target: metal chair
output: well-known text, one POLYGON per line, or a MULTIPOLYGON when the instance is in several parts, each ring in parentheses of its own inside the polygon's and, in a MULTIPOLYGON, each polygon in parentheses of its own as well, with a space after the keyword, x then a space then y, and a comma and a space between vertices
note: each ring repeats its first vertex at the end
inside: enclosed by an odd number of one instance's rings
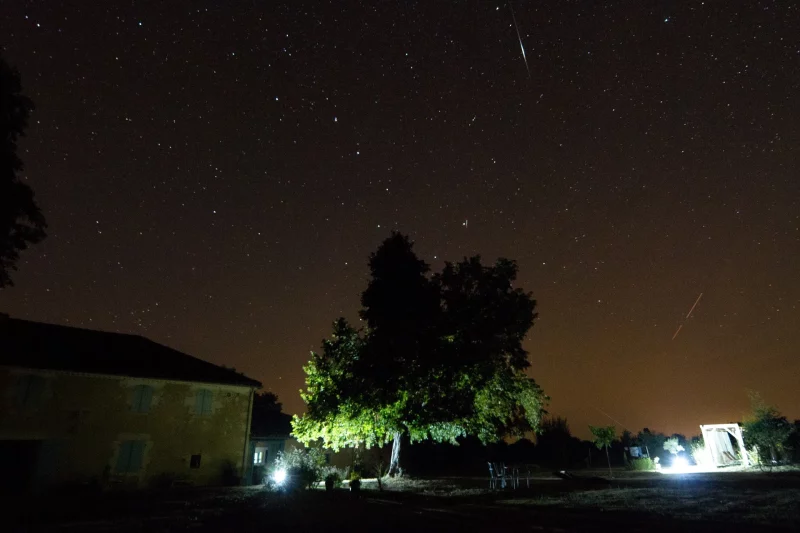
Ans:
POLYGON ((496 488, 497 478, 493 465, 491 462, 487 462, 488 466, 490 479, 489 480, 489 486, 492 491, 496 488))
POLYGON ((490 477, 490 488, 493 490, 499 488, 503 489, 506 487, 507 475, 507 467, 502 463, 494 463, 488 462, 488 465, 490 477))

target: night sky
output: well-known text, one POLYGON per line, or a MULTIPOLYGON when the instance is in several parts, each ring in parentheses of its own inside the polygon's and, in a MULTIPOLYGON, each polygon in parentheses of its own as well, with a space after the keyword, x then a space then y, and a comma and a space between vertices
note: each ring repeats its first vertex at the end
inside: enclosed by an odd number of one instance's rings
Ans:
POLYGON ((800 416, 800 10, 794 2, 517 1, 513 4, 520 40, 507 2, 384 1, 74 2, 0 0, 3 55, 21 71, 25 93, 37 104, 20 155, 49 225, 48 239, 23 253, 14 287, 0 291, 0 309, 16 317, 141 335, 219 364, 233 366, 278 393, 288 412, 301 411, 302 367, 340 314, 354 319, 367 278, 367 257, 394 228, 412 236, 418 253, 437 270, 443 262, 479 253, 489 262, 502 255, 520 262, 519 285, 533 292, 540 316, 527 341, 534 376, 552 398, 549 411, 567 417, 575 434, 587 436, 586 424, 610 424, 602 410, 628 428, 699 434, 698 424, 741 420, 748 406, 746 389, 755 389, 792 419, 800 416), (685 315, 702 292, 691 318, 685 315))

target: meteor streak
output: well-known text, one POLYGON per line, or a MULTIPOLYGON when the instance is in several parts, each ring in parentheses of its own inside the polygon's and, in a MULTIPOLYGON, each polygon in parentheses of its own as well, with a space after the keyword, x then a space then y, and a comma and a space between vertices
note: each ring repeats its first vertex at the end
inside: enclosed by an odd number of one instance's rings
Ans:
MULTIPOLYGON (((701 292, 692 306, 684 319, 688 319, 698 304, 703 295, 703 293, 701 292)), ((681 330, 684 324, 680 324, 674 334, 672 338, 673 341, 676 338, 678 334, 681 330)))
POLYGON ((531 79, 531 74, 527 60, 525 50, 522 42, 521 37, 515 16, 513 9, 513 6, 511 2, 509 2, 509 6, 511 11, 512 17, 520 46, 522 54, 523 59, 525 64, 529 79, 531 79))

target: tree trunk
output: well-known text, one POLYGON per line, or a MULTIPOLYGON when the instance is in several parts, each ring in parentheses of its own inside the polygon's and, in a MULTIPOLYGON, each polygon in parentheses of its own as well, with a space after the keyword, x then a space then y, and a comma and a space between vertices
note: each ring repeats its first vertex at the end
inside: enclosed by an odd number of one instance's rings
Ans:
POLYGON ((609 468, 609 473, 611 478, 613 478, 613 474, 610 463, 610 459, 608 450, 608 446, 606 446, 605 449, 607 457, 607 460, 609 468))
POLYGON ((401 440, 401 433, 395 431, 388 474, 391 477, 400 476, 401 474, 400 462, 401 440))

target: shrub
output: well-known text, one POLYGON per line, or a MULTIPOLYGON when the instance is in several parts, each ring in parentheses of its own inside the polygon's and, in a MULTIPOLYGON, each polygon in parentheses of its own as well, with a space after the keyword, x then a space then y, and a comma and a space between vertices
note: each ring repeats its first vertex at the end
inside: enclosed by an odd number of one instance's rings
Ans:
POLYGON ((342 486, 343 480, 347 477, 348 473, 347 470, 342 470, 338 468, 333 466, 328 466, 330 467, 325 467, 324 471, 325 475, 324 478, 326 482, 332 482, 334 488, 338 488, 342 486))
POLYGON ((758 394, 751 392, 750 396, 752 411, 750 419, 744 422, 743 427, 745 440, 749 446, 755 447, 760 461, 765 464, 775 463, 783 457, 786 453, 785 447, 793 431, 793 425, 774 407, 767 405, 758 394))
POLYGON ((641 458, 634 458, 630 460, 629 468, 634 471, 650 471, 655 470, 655 465, 654 461, 650 458, 643 457, 641 458))
POLYGON ((663 445, 664 450, 665 450, 672 454, 672 455, 676 455, 680 452, 686 449, 679 443, 679 439, 673 436, 667 439, 666 440, 663 445))
POLYGON ((690 453, 695 463, 700 466, 710 466, 712 462, 706 450, 704 439, 697 437, 693 437, 689 444, 690 449, 690 453))
POLYGON ((761 466, 765 464, 762 460, 762 456, 759 452, 759 450, 756 446, 752 446, 747 452, 747 456, 751 465, 754 466, 761 466))
POLYGON ((286 469, 287 477, 291 483, 295 483, 302 488, 307 489, 311 488, 317 483, 323 479, 325 475, 325 457, 321 450, 314 448, 307 449, 294 449, 288 452, 280 452, 278 455, 274 464, 274 470, 286 469))

